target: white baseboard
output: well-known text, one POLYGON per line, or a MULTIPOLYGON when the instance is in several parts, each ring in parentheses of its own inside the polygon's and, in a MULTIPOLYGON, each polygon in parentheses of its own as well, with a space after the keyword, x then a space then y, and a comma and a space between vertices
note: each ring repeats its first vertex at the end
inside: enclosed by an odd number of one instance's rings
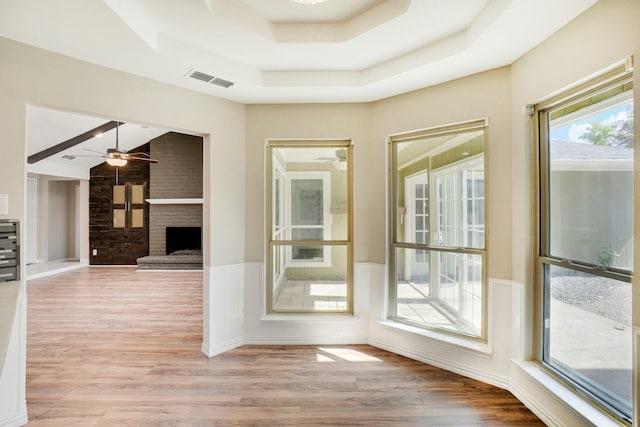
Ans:
MULTIPOLYGON (((0 419, 0 427, 18 427, 26 425, 28 422, 28 416, 26 412, 22 412, 18 414, 8 418, 0 419)), ((26 408, 26 402, 25 405, 26 408)))
POLYGON ((268 337, 261 336, 257 337, 245 337, 245 344, 250 345, 354 345, 367 344, 368 340, 363 337, 359 338, 349 337, 292 337, 288 336, 282 337, 268 337))
POLYGON ((421 362, 427 364, 473 379, 496 386, 503 389, 509 389, 510 381, 508 377, 492 374, 482 370, 428 354, 423 353, 407 347, 400 347, 387 344, 374 338, 369 340, 369 344, 387 351, 401 355, 421 362))
POLYGON ((201 351, 206 357, 210 358, 223 353, 234 349, 240 347, 246 343, 242 338, 238 338, 224 343, 213 348, 209 348, 204 342, 201 347, 201 351))
POLYGON ((541 404, 525 389, 514 383, 509 386, 509 391, 532 412, 549 427, 564 427, 562 422, 559 420, 541 404))

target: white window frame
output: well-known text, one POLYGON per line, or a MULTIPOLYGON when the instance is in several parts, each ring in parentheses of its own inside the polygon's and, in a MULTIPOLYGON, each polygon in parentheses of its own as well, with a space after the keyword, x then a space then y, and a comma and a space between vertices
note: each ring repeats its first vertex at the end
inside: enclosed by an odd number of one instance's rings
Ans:
MULTIPOLYGON (((430 174, 430 181, 433 185, 430 188, 431 211, 437 213, 431 216, 432 244, 437 245, 445 245, 439 241, 440 232, 438 227, 439 215, 439 208, 438 179, 444 177, 451 176, 455 178, 454 188, 456 205, 454 215, 454 229, 457 237, 455 241, 462 240, 460 246, 483 249, 487 239, 483 239, 483 247, 472 246, 470 242, 463 243, 466 239, 466 211, 464 203, 467 199, 465 193, 464 173, 469 170, 482 168, 484 174, 484 154, 471 157, 433 170, 430 174)), ((441 273, 439 268, 434 268, 441 265, 437 259, 441 252, 431 251, 430 268, 430 292, 436 302, 450 309, 450 313, 454 313, 459 322, 464 320, 464 312, 482 310, 482 307, 475 307, 475 299, 471 300, 472 307, 465 306, 467 300, 464 296, 465 288, 461 285, 468 282, 468 272, 467 265, 462 263, 458 264, 456 277, 460 278, 458 286, 458 295, 454 296, 459 307, 454 307, 441 297, 438 286, 440 282, 438 277, 441 273)))

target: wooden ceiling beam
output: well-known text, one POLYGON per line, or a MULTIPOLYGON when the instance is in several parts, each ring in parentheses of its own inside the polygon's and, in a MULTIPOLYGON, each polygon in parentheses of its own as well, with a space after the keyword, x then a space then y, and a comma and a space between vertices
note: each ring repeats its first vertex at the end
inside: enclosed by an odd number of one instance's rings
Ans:
POLYGON ((82 134, 76 136, 53 146, 27 157, 27 163, 32 164, 54 155, 58 153, 95 137, 100 134, 103 134, 115 128, 117 124, 121 125, 125 123, 123 122, 110 121, 101 125, 82 134))

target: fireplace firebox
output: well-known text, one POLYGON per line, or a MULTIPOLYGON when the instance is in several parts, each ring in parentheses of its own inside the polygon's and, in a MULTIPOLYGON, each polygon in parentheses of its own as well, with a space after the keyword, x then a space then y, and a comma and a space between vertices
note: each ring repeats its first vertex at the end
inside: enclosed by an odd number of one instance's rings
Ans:
POLYGON ((201 241, 202 243, 201 227, 166 227, 166 253, 167 255, 179 253, 187 253, 191 252, 196 253, 201 253, 202 246, 201 241))

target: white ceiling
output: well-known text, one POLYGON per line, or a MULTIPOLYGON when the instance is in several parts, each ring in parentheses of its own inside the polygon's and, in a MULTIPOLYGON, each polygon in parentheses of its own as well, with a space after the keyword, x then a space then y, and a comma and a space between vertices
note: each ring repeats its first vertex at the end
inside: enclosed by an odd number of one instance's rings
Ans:
MULTIPOLYGON (((274 103, 369 102, 494 68, 510 64, 598 1, 590 0, 330 0, 318 5, 303 5, 284 0, 0 0, 0 36, 82 60, 242 103, 274 103), (235 83, 229 88, 224 88, 188 77, 193 69, 235 83)), ((33 153, 81 133, 109 120, 81 119, 77 115, 55 112, 45 118, 47 110, 32 108, 30 112, 28 126, 28 152, 33 153)), ((70 150, 75 155, 89 147, 115 146, 113 135, 109 144, 92 140, 70 150)), ((128 135, 125 125, 119 141, 126 147, 146 143, 128 135)))
POLYGON ((368 102, 511 63, 594 4, 597 0, 332 0, 318 5, 302 5, 284 0, 0 0, 0 36, 94 63, 243 103, 316 102, 368 102), (234 82, 233 86, 227 89, 185 77, 193 69, 234 82))

